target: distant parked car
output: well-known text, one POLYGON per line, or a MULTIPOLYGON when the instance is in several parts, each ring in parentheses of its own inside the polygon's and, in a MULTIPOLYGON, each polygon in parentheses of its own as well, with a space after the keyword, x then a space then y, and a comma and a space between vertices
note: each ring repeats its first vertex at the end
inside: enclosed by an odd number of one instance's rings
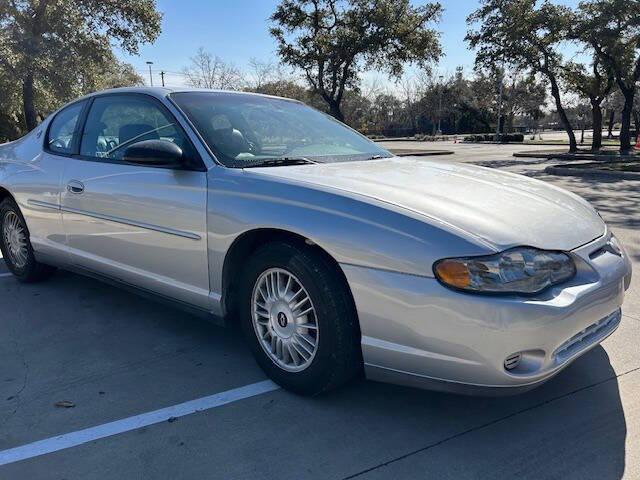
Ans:
POLYGON ((67 104, 24 138, 0 147, 0 244, 5 261, 18 280, 30 282, 46 278, 58 267, 111 280, 232 322, 240 322, 258 363, 273 380, 297 393, 316 394, 344 384, 364 371, 368 378, 453 391, 510 393, 538 386, 613 332, 620 323, 622 298, 631 278, 630 262, 624 250, 591 205, 575 195, 533 179, 476 166, 396 157, 337 121, 296 101, 243 93, 142 88, 100 92, 67 104))

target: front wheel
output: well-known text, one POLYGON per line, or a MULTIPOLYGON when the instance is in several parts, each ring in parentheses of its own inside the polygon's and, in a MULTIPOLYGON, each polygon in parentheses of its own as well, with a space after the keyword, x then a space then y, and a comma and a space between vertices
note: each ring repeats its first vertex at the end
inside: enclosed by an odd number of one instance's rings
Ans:
POLYGON ((283 387, 300 394, 315 395, 335 388, 354 378, 362 369, 359 328, 353 302, 344 280, 339 274, 337 267, 318 251, 285 243, 272 243, 261 248, 251 257, 245 270, 241 292, 241 312, 244 332, 258 362, 268 376, 283 387))

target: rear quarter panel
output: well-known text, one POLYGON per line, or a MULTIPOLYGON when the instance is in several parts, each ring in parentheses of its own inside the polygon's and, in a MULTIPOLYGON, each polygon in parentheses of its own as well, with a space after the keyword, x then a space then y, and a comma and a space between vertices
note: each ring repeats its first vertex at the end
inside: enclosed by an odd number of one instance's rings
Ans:
POLYGON ((25 218, 30 235, 31 242, 37 255, 45 254, 54 257, 62 262, 66 261, 66 257, 61 253, 65 237, 62 227, 60 211, 56 208, 59 206, 61 177, 64 166, 64 157, 55 156, 43 152, 42 143, 47 123, 46 121, 20 140, 0 145, 0 186, 9 192, 16 202, 25 218))

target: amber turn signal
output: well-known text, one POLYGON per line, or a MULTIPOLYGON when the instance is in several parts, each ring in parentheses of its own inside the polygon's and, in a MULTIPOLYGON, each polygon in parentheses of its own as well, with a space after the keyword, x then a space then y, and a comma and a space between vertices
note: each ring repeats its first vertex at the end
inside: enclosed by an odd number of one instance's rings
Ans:
POLYGON ((450 286, 458 288, 465 288, 469 286, 471 282, 470 272, 466 265, 458 260, 443 260, 436 265, 435 272, 439 280, 450 286))

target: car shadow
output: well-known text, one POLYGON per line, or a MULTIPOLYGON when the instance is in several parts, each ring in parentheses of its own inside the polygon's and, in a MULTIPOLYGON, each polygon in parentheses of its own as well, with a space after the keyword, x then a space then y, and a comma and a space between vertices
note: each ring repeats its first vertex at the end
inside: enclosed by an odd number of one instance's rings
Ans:
POLYGON ((616 376, 605 349, 598 345, 553 379, 537 389, 520 395, 504 397, 474 397, 432 392, 366 381, 315 401, 341 404, 346 408, 358 404, 359 415, 385 422, 390 433, 403 424, 415 432, 425 429, 429 430, 422 444, 403 452, 397 451, 359 471, 353 471, 351 475, 367 474, 362 478, 414 478, 420 472, 429 472, 429 478, 622 478, 625 470, 625 444, 627 429, 616 376), (378 469, 384 469, 384 475, 375 475, 378 469))

